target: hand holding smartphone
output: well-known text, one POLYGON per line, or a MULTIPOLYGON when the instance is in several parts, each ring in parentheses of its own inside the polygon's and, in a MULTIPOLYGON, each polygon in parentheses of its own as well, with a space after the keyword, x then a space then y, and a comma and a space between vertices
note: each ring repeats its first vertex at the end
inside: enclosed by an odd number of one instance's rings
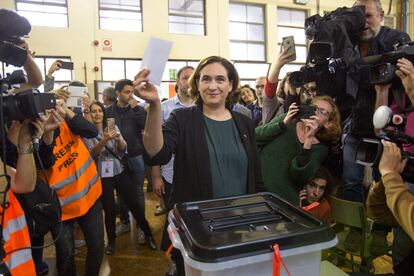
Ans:
POLYGON ((284 37, 282 38, 282 42, 283 50, 287 49, 287 54, 289 57, 288 62, 290 62, 296 60, 296 54, 294 38, 293 36, 287 36, 289 37, 284 37))
POLYGON ((295 118, 296 119, 300 120, 301 119, 307 119, 316 114, 316 107, 312 105, 299 105, 298 107, 299 111, 296 113, 295 118))
POLYGON ((58 61, 60 65, 60 67, 59 65, 60 69, 73 70, 74 66, 73 62, 69 62, 58 60, 58 61))

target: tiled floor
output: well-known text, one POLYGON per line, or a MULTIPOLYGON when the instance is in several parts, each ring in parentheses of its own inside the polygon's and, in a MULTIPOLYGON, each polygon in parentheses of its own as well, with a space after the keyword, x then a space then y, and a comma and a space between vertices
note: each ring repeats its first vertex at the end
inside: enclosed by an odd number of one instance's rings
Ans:
MULTIPOLYGON (((152 251, 145 245, 137 245, 137 234, 134 226, 132 231, 117 238, 116 249, 115 255, 109 257, 105 255, 101 269, 100 275, 119 275, 123 276, 136 275, 152 275, 150 276, 164 275, 169 266, 168 259, 161 250, 152 251)), ((156 241, 159 242, 161 235, 161 231, 164 221, 165 216, 154 216, 153 214, 155 207, 158 202, 157 196, 153 193, 146 193, 146 215, 153 230, 156 241)), ((383 256, 374 260, 375 274, 392 272, 391 258, 387 256, 383 256)), ((55 264, 55 252, 53 246, 45 250, 44 257, 50 268, 50 273, 47 275, 56 275, 55 264)), ((86 247, 82 247, 76 257, 76 261, 79 275, 83 275, 83 267, 86 250, 86 247)), ((344 271, 349 272, 351 267, 341 267, 344 271)))
MULTIPOLYGON (((120 275, 124 276, 135 275, 164 275, 169 267, 169 263, 168 259, 163 252, 159 250, 155 251, 150 250, 146 245, 138 245, 137 240, 137 230, 132 226, 132 231, 128 233, 124 234, 117 238, 116 245, 116 251, 114 255, 110 256, 105 255, 101 269, 100 275, 120 275)), ((158 243, 160 239, 165 216, 153 216, 156 204, 158 204, 157 197, 154 193, 146 193, 146 215, 152 228, 155 239, 158 243)), ((57 275, 55 267, 55 251, 53 246, 45 250, 44 257, 49 266, 50 271, 48 275, 57 275)), ((76 260, 78 275, 83 275, 83 268, 86 252, 86 246, 81 248, 76 256, 76 260)))

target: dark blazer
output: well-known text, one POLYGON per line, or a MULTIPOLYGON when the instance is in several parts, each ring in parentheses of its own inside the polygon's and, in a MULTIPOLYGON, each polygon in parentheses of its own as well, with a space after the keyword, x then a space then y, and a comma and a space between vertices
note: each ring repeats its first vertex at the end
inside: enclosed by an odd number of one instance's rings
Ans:
MULTIPOLYGON (((147 153, 144 153, 144 157, 149 165, 162 165, 168 163, 171 157, 175 153, 173 188, 171 199, 172 203, 185 202, 212 199, 213 193, 208 148, 204 130, 205 124, 201 106, 194 106, 188 108, 178 109, 174 110, 163 126, 164 145, 160 152, 152 158, 148 157, 147 153)), ((246 151, 248 162, 247 193, 253 193, 264 190, 261 174, 260 161, 256 141, 254 127, 252 120, 247 117, 236 112, 230 111, 239 132, 242 143, 246 151)))

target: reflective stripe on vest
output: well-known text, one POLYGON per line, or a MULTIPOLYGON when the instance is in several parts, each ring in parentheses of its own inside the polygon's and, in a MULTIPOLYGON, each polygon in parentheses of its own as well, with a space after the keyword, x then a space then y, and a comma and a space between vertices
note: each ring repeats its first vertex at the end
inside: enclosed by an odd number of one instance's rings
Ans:
MULTIPOLYGON (((90 208, 99 198, 102 192, 101 184, 97 168, 94 161, 87 148, 80 137, 72 132, 65 121, 60 127, 60 134, 56 141, 56 145, 53 150, 56 160, 52 168, 47 169, 47 175, 49 186, 56 192, 62 208, 62 221, 64 221, 82 216, 87 213, 90 208)), ((37 175, 42 178, 41 174, 37 175)))
POLYGON ((67 178, 57 183, 51 187, 51 188, 55 190, 59 190, 73 183, 74 182, 86 171, 93 161, 93 160, 92 156, 90 156, 84 165, 77 170, 77 171, 67 178))
POLYGON ((13 233, 21 230, 27 226, 26 222, 25 217, 26 216, 22 215, 18 217, 9 221, 8 220, 7 227, 5 228, 3 228, 3 237, 5 241, 8 241, 10 239, 10 235, 13 233))
POLYGON ((11 253, 11 255, 10 259, 6 261, 7 267, 8 267, 10 271, 17 268, 20 265, 32 259, 31 250, 32 249, 23 249, 25 250, 20 250, 13 253, 11 253))
POLYGON ((30 238, 26 221, 23 210, 11 190, 9 190, 8 193, 10 206, 4 212, 3 238, 4 240, 4 249, 7 255, 3 260, 7 265, 12 275, 36 275, 35 268, 31 253, 31 249, 22 249, 25 248, 30 247, 30 238), (16 251, 12 251, 17 249, 21 249, 16 251))
POLYGON ((80 199, 85 196, 93 185, 97 183, 99 177, 97 172, 94 176, 83 189, 76 193, 69 196, 68 197, 59 199, 60 203, 62 207, 75 201, 80 199))

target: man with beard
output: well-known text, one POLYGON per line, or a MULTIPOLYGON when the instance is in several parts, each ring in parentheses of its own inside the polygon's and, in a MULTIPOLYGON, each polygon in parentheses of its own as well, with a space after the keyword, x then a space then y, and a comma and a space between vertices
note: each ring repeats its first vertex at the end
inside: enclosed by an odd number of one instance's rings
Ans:
MULTIPOLYGON (((363 138, 376 138, 372 121, 375 110, 376 93, 374 85, 369 83, 369 65, 356 64, 347 72, 346 86, 346 91, 349 101, 344 110, 343 114, 348 114, 350 109, 350 115, 345 119, 343 130, 343 165, 341 194, 344 199, 365 203, 363 184, 364 174, 364 166, 355 163, 355 158, 359 141, 363 138)), ((384 18, 384 13, 379 0, 359 0, 354 3, 354 6, 361 5, 365 6, 365 10, 366 22, 364 30, 358 34, 359 39, 357 48, 361 58, 368 56, 384 54, 394 50, 394 45, 401 43, 407 43, 411 41, 408 35, 403 32, 380 25, 384 18)), ((375 224, 372 229, 374 239, 370 247, 371 252, 378 252, 377 248, 381 249, 387 246, 385 234, 389 230, 380 225, 375 224)), ((345 240, 345 248, 350 251, 357 251, 361 243, 361 235, 356 229, 352 228, 345 240)), ((391 89, 396 88, 394 84, 391 89)))
MULTIPOLYGON (((343 183, 342 190, 344 198, 352 201, 365 202, 362 184, 364 175, 364 167, 355 163, 355 157, 357 145, 362 137, 367 138, 375 138, 374 128, 372 123, 372 119, 375 109, 375 97, 376 93, 373 85, 369 83, 369 66, 359 66, 351 69, 347 75, 347 86, 346 91, 350 101, 347 108, 351 109, 350 114, 344 123, 343 136, 343 183)), ((366 22, 364 30, 359 35, 358 49, 361 58, 368 56, 383 54, 394 50, 393 46, 401 41, 407 43, 411 41, 408 34, 380 25, 384 18, 384 13, 379 0, 358 0, 354 5, 365 5, 366 22)))
MULTIPOLYGON (((190 66, 185 66, 178 71, 177 76, 175 89, 177 94, 175 97, 166 101, 162 102, 161 106, 162 110, 162 119, 164 123, 169 117, 172 111, 178 108, 185 108, 190 106, 193 104, 193 100, 190 95, 189 90, 189 79, 195 69, 190 66)), ((171 210, 173 206, 169 203, 172 190, 173 174, 174 158, 173 156, 169 163, 160 167, 156 166, 152 167, 152 177, 154 190, 157 195, 164 200, 167 211, 171 210)), ((167 217, 166 219, 160 248, 165 251, 166 251, 171 243, 169 239, 167 230, 168 222, 167 217)), ((173 259, 170 271, 165 275, 176 275, 176 272, 174 260, 175 253, 173 249, 171 258, 173 259)))

